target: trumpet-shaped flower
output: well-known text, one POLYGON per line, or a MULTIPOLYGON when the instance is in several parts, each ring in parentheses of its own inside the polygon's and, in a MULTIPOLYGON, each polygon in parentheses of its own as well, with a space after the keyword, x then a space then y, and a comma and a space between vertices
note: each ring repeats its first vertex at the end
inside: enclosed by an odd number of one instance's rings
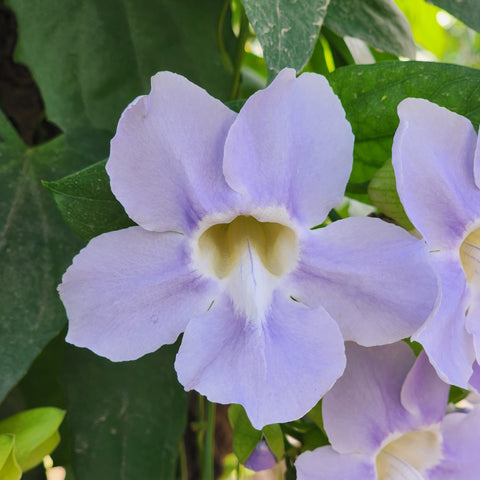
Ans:
POLYGON ((361 347, 352 343, 347 345, 347 365, 344 375, 323 398, 323 412, 324 426, 331 444, 300 455, 296 463, 298 480, 467 480, 477 480, 480 467, 480 457, 476 454, 480 440, 480 404, 469 411, 446 413, 449 385, 440 380, 423 351, 417 360, 407 344, 400 342, 395 344, 369 348, 361 347))
POLYGON ((440 295, 436 306, 428 320, 414 338, 423 345, 431 361, 442 378, 451 383, 467 388, 469 384, 479 390, 480 386, 480 273, 480 149, 476 133, 469 120, 426 100, 410 98, 403 101, 398 108, 400 123, 394 139, 393 159, 399 195, 409 218, 427 242, 431 253, 432 263, 440 280, 440 295))
POLYGON ((305 414, 342 374, 345 365, 344 338, 366 345, 389 343, 414 333, 429 314, 436 296, 436 282, 427 262, 423 244, 401 229, 372 218, 347 219, 316 230, 310 229, 324 221, 330 209, 341 201, 352 166, 353 135, 340 102, 322 76, 308 73, 296 78, 293 69, 283 70, 268 88, 250 97, 238 115, 181 76, 163 71, 152 78, 152 93, 138 98, 124 111, 111 144, 111 153, 107 165, 112 191, 138 226, 94 237, 73 261, 59 288, 69 319, 68 341, 116 361, 132 360, 172 342, 184 331, 175 365, 179 380, 188 389, 195 389, 217 403, 242 403, 256 429, 269 423, 289 421, 305 414))

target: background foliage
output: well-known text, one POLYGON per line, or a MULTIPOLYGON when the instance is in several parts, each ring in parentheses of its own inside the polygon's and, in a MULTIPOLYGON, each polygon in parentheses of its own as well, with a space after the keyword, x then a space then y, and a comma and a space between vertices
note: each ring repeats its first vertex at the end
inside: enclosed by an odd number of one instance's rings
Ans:
MULTIPOLYGON (((370 203, 405 227, 410 225, 399 203, 389 162, 393 135, 398 124, 396 105, 408 96, 426 98, 468 117, 477 126, 480 121, 480 96, 479 49, 480 12, 474 0, 434 0, 435 6, 420 0, 243 0, 129 0, 45 1, 11 0, 4 2, 14 13, 19 27, 15 59, 28 67, 40 90, 47 119, 58 127, 58 136, 32 145, 25 144, 6 115, 0 111, 0 265, 0 393, 2 417, 31 407, 51 405, 68 411, 61 431, 63 440, 53 459, 67 468, 68 479, 89 480, 110 478, 170 480, 186 474, 178 453, 187 417, 187 399, 172 370, 176 346, 166 347, 135 362, 115 364, 64 343, 66 316, 55 289, 75 253, 93 236, 132 224, 112 194, 104 166, 119 115, 134 97, 149 92, 149 78, 160 69, 180 73, 230 105, 263 87, 285 66, 325 74, 341 100, 356 137, 354 166, 346 195, 370 203)), ((297 454, 296 447, 285 440, 285 433, 301 441, 305 450, 326 443, 319 415, 313 411, 306 421, 272 427, 268 432, 254 432, 238 409, 229 415, 236 428, 232 447, 243 462, 263 434, 278 457, 297 454)), ((24 475, 31 479, 45 478, 42 467, 24 475)), ((10 448, 10 438, 1 438, 0 450, 10 448)), ((200 417, 197 429, 205 428, 200 417)))

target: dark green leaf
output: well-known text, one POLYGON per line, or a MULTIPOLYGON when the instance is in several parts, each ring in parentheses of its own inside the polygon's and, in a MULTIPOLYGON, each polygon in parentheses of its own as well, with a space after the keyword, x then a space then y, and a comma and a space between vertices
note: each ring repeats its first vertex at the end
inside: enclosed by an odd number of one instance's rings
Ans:
POLYGON ((65 383, 68 396, 68 418, 71 429, 74 453, 74 469, 77 480, 96 480, 117 479, 132 480, 145 479, 172 480, 181 439, 186 419, 186 395, 176 378, 173 363, 176 346, 167 346, 134 362, 113 363, 95 355, 88 350, 67 346, 65 354, 65 383))
MULTIPOLYGON (((113 131, 122 111, 136 96, 148 92, 150 77, 159 70, 169 70, 182 74, 220 98, 226 99, 231 87, 231 76, 223 65, 217 38, 218 21, 225 0, 207 0, 200 2, 196 0, 93 0, 82 2, 74 0, 32 2, 27 0, 7 0, 17 17, 20 34, 16 58, 30 68, 39 86, 46 105, 47 117, 66 131, 76 127, 82 127, 113 131)), ((226 44, 232 40, 233 34, 230 28, 226 44)))
POLYGON ((263 50, 264 57, 269 71, 269 77, 273 78, 283 67, 291 67, 299 71, 304 67, 311 55, 324 18, 329 0, 277 0, 274 4, 269 0, 243 0, 247 15, 256 33, 263 50))
POLYGON ((451 386, 450 389, 448 401, 450 403, 454 403, 454 404, 464 399, 468 396, 470 392, 469 391, 456 386, 451 386))
POLYGON ((478 0, 428 0, 428 3, 434 4, 450 13, 475 30, 480 32, 480 12, 478 0))
POLYGON ((375 48, 397 55, 401 55, 410 58, 415 58, 416 51, 412 33, 408 21, 393 0, 331 0, 324 24, 339 35, 359 38, 375 48))
POLYGON ((91 162, 90 158, 80 155, 69 148, 64 137, 60 137, 40 147, 28 149, 22 142, 0 112, 0 136, 4 141, 0 143, 0 177, 3 185, 0 191, 0 306, 0 357, 2 361, 2 374, 0 378, 0 400, 24 374, 33 360, 47 343, 64 326, 65 314, 56 291, 61 276, 81 244, 62 219, 50 196, 41 185, 41 179, 50 180, 60 177, 91 162))
POLYGON ((53 182, 44 182, 45 187, 51 192, 56 203, 65 220, 79 236, 86 240, 105 232, 125 228, 134 224, 126 214, 122 206, 116 199, 110 189, 109 178, 105 170, 105 161, 101 161, 81 171, 53 182))
POLYGON ((228 411, 228 416, 233 429, 233 450, 239 461, 242 465, 246 461, 262 437, 262 431, 256 430, 251 424, 243 407, 232 403, 228 411))
POLYGON ((468 117, 475 124, 480 123, 480 71, 473 69, 454 65, 424 62, 384 62, 379 64, 351 66, 341 68, 331 73, 328 78, 334 90, 339 96, 345 109, 355 135, 354 165, 350 181, 355 185, 370 180, 373 175, 391 156, 391 148, 394 134, 398 125, 397 106, 400 101, 408 97, 422 97, 468 117))

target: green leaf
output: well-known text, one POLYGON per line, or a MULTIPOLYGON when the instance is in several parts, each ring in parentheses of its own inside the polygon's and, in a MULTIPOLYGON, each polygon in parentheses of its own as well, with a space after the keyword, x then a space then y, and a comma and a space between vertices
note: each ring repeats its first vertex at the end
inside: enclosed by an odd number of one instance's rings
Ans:
POLYGON ((45 407, 25 411, 12 416, 0 421, 0 434, 15 434, 15 455, 22 472, 32 468, 41 462, 44 456, 49 455, 59 443, 60 437, 58 433, 58 429, 64 417, 65 412, 59 409, 51 407, 45 407))
MULTIPOLYGON (((205 88, 214 96, 226 99, 231 88, 232 79, 222 62, 217 36, 218 24, 224 0, 117 0, 95 0, 84 2, 73 0, 32 2, 27 0, 7 0, 16 15, 20 33, 16 59, 30 68, 44 98, 48 118, 66 131, 84 127, 113 132, 121 112, 137 96, 149 91, 150 76, 161 70, 170 70, 181 74, 205 88)), ((230 44, 234 38, 230 27, 225 43, 230 44)))
POLYGON ((239 461, 242 465, 246 461, 262 437, 262 431, 256 430, 251 424, 243 407, 239 405, 233 404, 229 407, 228 416, 233 429, 233 450, 239 461))
POLYGON ((44 182, 44 186, 51 192, 59 210, 65 220, 77 234, 86 241, 102 233, 123 228, 134 225, 125 212, 122 206, 115 198, 110 188, 109 178, 105 170, 106 160, 95 164, 83 170, 53 182, 44 182))
POLYGON ((15 437, 10 434, 0 434, 0 478, 3 480, 18 480, 22 477, 22 472, 16 460, 14 453, 15 437))
POLYGON ((349 36, 358 38, 376 48, 389 53, 414 58, 416 50, 411 30, 408 21, 393 0, 331 0, 324 23, 329 28, 341 36, 349 36))
POLYGON ((261 45, 269 73, 269 78, 272 79, 283 67, 291 67, 299 71, 305 66, 313 51, 327 8, 329 0, 303 0, 299 2, 295 0, 277 0, 274 4, 269 0, 242 0, 248 17, 254 29, 261 45))
POLYGON ((65 368, 64 383, 66 387, 68 400, 67 407, 69 424, 72 434, 74 472, 77 480, 123 479, 127 480, 154 479, 171 480, 174 475, 180 443, 186 420, 186 394, 178 383, 173 365, 176 346, 168 346, 133 362, 113 363, 97 356, 85 349, 80 349, 67 345, 65 351, 65 368))
POLYGON ((408 230, 414 229, 413 225, 408 218, 402 205, 396 187, 396 181, 393 166, 391 161, 387 161, 374 175, 371 180, 368 187, 368 194, 373 204, 383 213, 395 221, 399 225, 408 230))
POLYGON ((453 385, 450 388, 448 402, 454 404, 466 398, 470 393, 469 391, 453 385))
POLYGON ((24 374, 33 360, 53 336, 61 329, 65 322, 65 313, 57 294, 56 289, 62 275, 81 243, 62 219, 50 196, 41 185, 41 179, 53 180, 91 163, 92 159, 72 150, 63 136, 37 148, 27 148, 17 136, 0 111, 0 178, 2 185, 0 192, 0 281, 0 352, 2 360, 2 374, 0 378, 0 400, 24 374))
POLYGON ((475 124, 480 123, 480 70, 453 65, 427 62, 384 62, 378 64, 349 66, 338 69, 328 76, 330 84, 341 100, 355 135, 354 164, 350 180, 351 184, 360 184, 370 180, 376 171, 390 158, 393 136, 398 125, 397 107, 400 101, 408 97, 422 97, 467 117, 475 124))
POLYGON ((429 2, 434 4, 450 13, 461 21, 480 33, 480 11, 478 3, 478 0, 429 0, 429 2))
POLYGON ((262 430, 263 434, 268 445, 270 449, 275 456, 278 462, 282 459, 285 453, 284 436, 283 432, 279 424, 273 424, 265 426, 262 430))

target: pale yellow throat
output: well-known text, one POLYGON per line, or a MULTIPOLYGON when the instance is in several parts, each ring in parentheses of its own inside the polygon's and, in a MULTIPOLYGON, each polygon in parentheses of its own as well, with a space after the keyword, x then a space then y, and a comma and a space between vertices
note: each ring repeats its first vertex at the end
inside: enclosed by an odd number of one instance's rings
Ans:
POLYGON ((228 223, 218 223, 209 227, 198 237, 195 256, 196 262, 201 272, 222 282, 234 303, 236 310, 246 315, 248 319, 261 321, 270 305, 273 292, 282 277, 293 270, 298 262, 299 250, 297 235, 293 229, 283 224, 274 222, 261 222, 252 216, 242 215, 236 217, 228 223))
POLYGON ((476 229, 467 236, 460 247, 460 256, 463 268, 466 275, 467 282, 472 283, 477 282, 480 278, 480 229, 476 229))
POLYGON ((426 429, 414 430, 397 437, 386 443, 377 455, 376 460, 376 464, 378 480, 419 480, 424 479, 422 474, 439 463, 442 458, 442 441, 439 425, 435 425, 426 429))

